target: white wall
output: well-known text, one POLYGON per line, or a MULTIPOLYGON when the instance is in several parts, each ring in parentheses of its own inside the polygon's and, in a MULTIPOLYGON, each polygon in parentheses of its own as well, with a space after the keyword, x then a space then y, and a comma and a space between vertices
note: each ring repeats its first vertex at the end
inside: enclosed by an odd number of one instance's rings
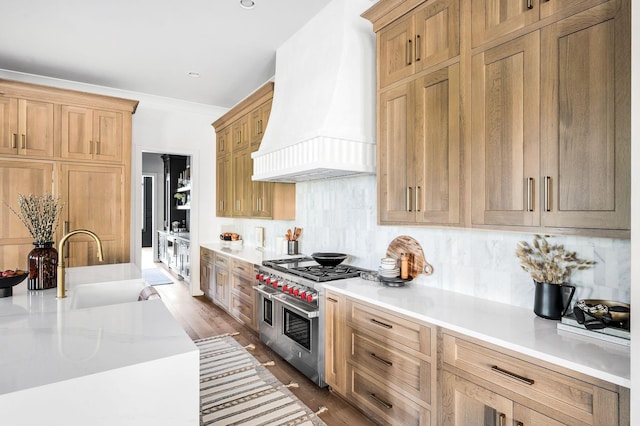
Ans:
POLYGON ((140 266, 141 224, 139 212, 141 208, 141 194, 142 152, 158 152, 172 154, 190 155, 192 159, 191 167, 193 178, 191 221, 192 258, 192 272, 191 291, 193 295, 201 294, 199 287, 199 241, 209 241, 214 238, 215 206, 215 134, 211 124, 229 109, 127 91, 44 77, 4 70, 0 70, 0 78, 9 79, 63 88, 139 100, 139 106, 133 117, 132 148, 131 261, 140 266))

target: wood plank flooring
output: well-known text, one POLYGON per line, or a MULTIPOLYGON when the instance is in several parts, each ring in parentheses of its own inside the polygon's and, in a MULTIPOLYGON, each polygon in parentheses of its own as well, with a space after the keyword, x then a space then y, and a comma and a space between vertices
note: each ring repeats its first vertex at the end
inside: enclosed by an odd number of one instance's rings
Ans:
MULTIPOLYGON (((263 344, 251 330, 238 322, 228 314, 205 297, 194 297, 190 296, 187 285, 170 272, 167 273, 173 277, 173 284, 155 286, 168 309, 193 340, 227 333, 240 332, 235 338, 243 345, 254 344, 256 349, 251 351, 252 355, 262 362, 273 360, 276 364, 268 369, 283 383, 297 382, 300 387, 290 389, 295 395, 313 411, 317 411, 322 405, 329 409, 318 416, 329 426, 350 426, 371 425, 375 424, 341 398, 331 392, 327 388, 321 389, 263 344)), ((166 270, 162 264, 153 264, 155 266, 166 270)), ((150 267, 153 265, 146 264, 142 267, 150 267)))

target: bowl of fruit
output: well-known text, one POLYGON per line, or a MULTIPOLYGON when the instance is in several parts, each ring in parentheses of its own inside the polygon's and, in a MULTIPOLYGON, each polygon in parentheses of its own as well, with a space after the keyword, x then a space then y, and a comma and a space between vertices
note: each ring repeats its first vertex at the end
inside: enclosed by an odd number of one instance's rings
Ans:
POLYGON ((10 269, 0 272, 0 298, 5 297, 12 297, 12 291, 14 286, 19 284, 26 278, 28 274, 25 270, 17 269, 13 270, 10 269))

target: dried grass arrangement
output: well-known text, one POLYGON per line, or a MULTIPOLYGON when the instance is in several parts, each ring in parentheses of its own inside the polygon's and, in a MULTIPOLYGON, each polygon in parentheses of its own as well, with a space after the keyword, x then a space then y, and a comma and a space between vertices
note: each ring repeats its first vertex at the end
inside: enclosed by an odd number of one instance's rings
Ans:
POLYGON ((54 234, 58 226, 58 221, 60 214, 64 207, 64 202, 50 194, 41 195, 39 196, 31 194, 27 196, 20 194, 18 196, 18 203, 19 211, 14 210, 5 200, 5 203, 9 208, 21 221, 26 227, 31 235, 34 239, 34 243, 39 243, 52 242, 54 234))
POLYGON ((530 274, 534 281, 542 283, 561 284, 568 283, 571 275, 574 270, 584 270, 589 268, 595 264, 595 262, 578 258, 576 252, 566 251, 563 245, 550 244, 547 240, 547 236, 535 235, 533 241, 532 245, 525 241, 519 242, 516 250, 516 255, 520 260, 522 269, 530 274))

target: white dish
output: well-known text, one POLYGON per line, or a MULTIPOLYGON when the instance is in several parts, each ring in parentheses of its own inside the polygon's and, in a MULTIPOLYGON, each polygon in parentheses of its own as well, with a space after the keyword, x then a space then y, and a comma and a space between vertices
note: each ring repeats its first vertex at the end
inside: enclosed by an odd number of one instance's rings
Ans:
POLYGON ((388 270, 392 270, 397 268, 395 264, 380 264, 380 269, 388 270))

